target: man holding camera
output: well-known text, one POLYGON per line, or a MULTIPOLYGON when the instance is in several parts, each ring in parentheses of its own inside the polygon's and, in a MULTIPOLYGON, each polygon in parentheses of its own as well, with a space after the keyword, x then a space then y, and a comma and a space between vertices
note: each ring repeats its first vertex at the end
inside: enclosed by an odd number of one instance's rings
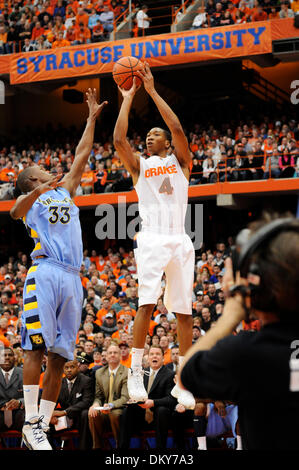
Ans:
POLYGON ((185 357, 180 376, 181 384, 199 398, 231 400, 238 405, 240 429, 243 450, 294 450, 298 448, 299 430, 299 361, 298 357, 299 335, 298 304, 299 300, 298 279, 299 245, 299 221, 293 218, 281 218, 273 220, 266 217, 265 221, 261 221, 252 226, 248 238, 241 247, 235 281, 231 258, 226 259, 226 269, 223 285, 227 297, 222 315, 214 326, 192 346, 185 357), (232 334, 243 319, 251 312, 260 320, 262 326, 259 332, 240 331, 237 336, 232 334), (277 415, 277 407, 281 403, 281 412, 277 415))

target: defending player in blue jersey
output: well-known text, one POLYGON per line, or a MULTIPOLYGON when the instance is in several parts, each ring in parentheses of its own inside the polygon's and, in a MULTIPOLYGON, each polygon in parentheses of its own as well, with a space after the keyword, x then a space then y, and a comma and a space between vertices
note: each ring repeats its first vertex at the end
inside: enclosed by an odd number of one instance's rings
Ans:
POLYGON ((73 359, 76 337, 81 319, 83 294, 79 271, 83 259, 82 240, 78 209, 73 201, 78 185, 92 149, 96 120, 106 103, 98 104, 96 100, 96 90, 89 89, 86 94, 89 111, 86 127, 76 150, 74 162, 69 173, 65 175, 61 181, 36 165, 25 169, 20 173, 17 183, 23 194, 17 200, 10 213, 13 219, 23 219, 29 234, 33 238, 35 245, 31 255, 33 263, 27 274, 23 295, 24 305, 22 317, 22 346, 25 351, 23 374, 25 413, 25 421, 22 434, 26 446, 33 450, 51 450, 46 433, 59 394, 65 361, 73 359), (38 411, 39 382, 42 360, 46 348, 48 355, 48 362, 43 381, 43 388, 40 406, 38 411))

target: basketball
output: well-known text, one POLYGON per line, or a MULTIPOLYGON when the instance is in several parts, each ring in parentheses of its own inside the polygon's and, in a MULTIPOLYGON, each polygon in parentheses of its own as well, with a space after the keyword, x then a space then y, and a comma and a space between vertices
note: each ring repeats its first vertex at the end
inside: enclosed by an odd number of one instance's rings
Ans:
POLYGON ((114 65, 112 75, 113 73, 113 78, 116 84, 122 88, 126 90, 130 89, 133 84, 133 79, 135 75, 137 79, 137 85, 140 85, 142 81, 136 74, 135 71, 142 70, 144 66, 142 62, 137 58, 132 56, 126 56, 128 57, 123 57, 117 61, 114 65))

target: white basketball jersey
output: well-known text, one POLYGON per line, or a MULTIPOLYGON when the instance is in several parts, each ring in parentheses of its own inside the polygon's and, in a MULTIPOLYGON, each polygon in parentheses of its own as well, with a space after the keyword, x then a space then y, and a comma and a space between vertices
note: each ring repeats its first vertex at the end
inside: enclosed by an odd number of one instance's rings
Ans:
POLYGON ((147 159, 140 157, 140 172, 138 180, 135 186, 139 201, 139 213, 142 220, 142 230, 168 234, 185 233, 185 221, 188 199, 188 182, 175 155, 171 154, 164 158, 155 155, 147 159))

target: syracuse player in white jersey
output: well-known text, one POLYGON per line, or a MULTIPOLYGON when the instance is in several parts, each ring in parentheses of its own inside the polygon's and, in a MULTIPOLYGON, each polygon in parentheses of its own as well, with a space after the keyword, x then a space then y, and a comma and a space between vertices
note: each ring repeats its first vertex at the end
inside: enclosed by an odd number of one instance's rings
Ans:
MULTIPOLYGON (((138 280, 139 306, 134 322, 133 335, 132 361, 128 376, 128 389, 131 400, 146 402, 141 406, 145 408, 153 406, 152 400, 149 400, 143 382, 142 360, 146 336, 154 306, 161 294, 161 279, 164 271, 166 275, 166 284, 164 302, 168 311, 176 314, 178 322, 178 335, 180 362, 181 364, 185 354, 192 344, 192 292, 195 257, 193 244, 184 227, 188 196, 189 169, 191 158, 187 139, 177 116, 156 91, 152 74, 149 66, 146 62, 144 70, 138 74, 142 80, 146 91, 152 98, 171 133, 160 128, 154 127, 146 135, 146 145, 150 158, 137 157, 133 152, 127 140, 128 118, 133 99, 137 89, 135 78, 131 90, 119 89, 124 97, 114 131, 114 145, 123 164, 132 177, 139 201, 139 211, 142 222, 142 230, 136 235, 134 252, 136 260, 138 280), (171 139, 175 150, 175 155, 171 148, 171 139)), ((195 401, 192 394, 176 385, 171 393, 187 408, 192 410, 195 406, 195 401)))

